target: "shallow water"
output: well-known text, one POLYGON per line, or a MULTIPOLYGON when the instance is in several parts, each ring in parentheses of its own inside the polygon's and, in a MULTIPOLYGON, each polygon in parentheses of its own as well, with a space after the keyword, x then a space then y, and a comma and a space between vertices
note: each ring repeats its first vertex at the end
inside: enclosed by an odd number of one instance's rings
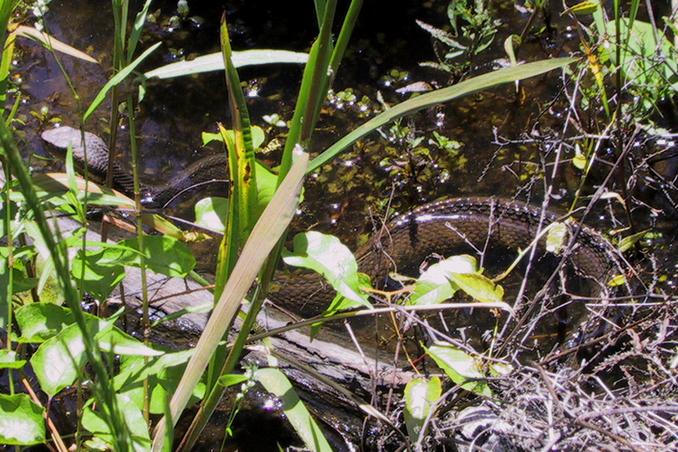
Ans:
MULTIPOLYGON (((561 99, 550 104, 561 88, 558 71, 521 83, 521 92, 512 84, 434 108, 401 121, 399 131, 387 128, 355 145, 351 151, 307 179, 305 201, 293 226, 296 231, 312 228, 338 235, 353 249, 381 224, 389 198, 392 211, 401 212, 421 203, 441 197, 496 195, 540 202, 545 194, 539 158, 551 162, 555 153, 540 153, 539 145, 552 150, 556 144, 542 142, 546 132, 562 130, 566 116, 566 103, 561 99), (434 131, 461 143, 459 151, 449 152, 429 144, 434 131), (407 143, 422 137, 427 153, 407 143)), ((418 80, 442 88, 454 81, 445 73, 417 66, 419 62, 436 59, 428 35, 413 22, 415 18, 442 27, 446 1, 425 2, 420 6, 404 1, 391 2, 388 22, 376 1, 366 4, 344 64, 334 84, 335 93, 351 88, 358 99, 369 97, 366 113, 357 105, 327 103, 309 151, 319 152, 382 108, 377 101, 378 92, 390 106, 411 96, 395 91, 418 80), (392 80, 391 71, 395 69, 409 74, 403 80, 392 80)), ((219 147, 201 148, 200 131, 215 131, 215 121, 229 123, 223 75, 215 73, 167 81, 151 82, 138 114, 139 141, 146 183, 169 180, 190 162, 209 152, 220 152, 219 147)), ((110 61, 112 23, 108 2, 54 0, 48 20, 49 31, 58 38, 99 58, 101 65, 83 63, 66 56, 61 58, 86 106, 106 80, 110 61)), ((242 2, 228 4, 226 8, 234 49, 277 48, 306 51, 315 34, 312 5, 290 12, 284 2, 242 2)), ((36 44, 24 44, 17 64, 22 77, 21 88, 27 96, 21 112, 26 120, 25 139, 38 155, 47 155, 35 132, 42 126, 27 112, 48 105, 51 117, 60 116, 66 124, 76 125, 78 108, 53 58, 36 44)), ((189 20, 174 28, 163 25, 177 4, 168 0, 152 7, 162 9, 156 24, 150 26, 141 49, 161 39, 166 42, 144 66, 145 71, 180 58, 218 51, 218 18, 223 7, 212 2, 191 2, 192 13, 205 19, 200 26, 189 20)), ((267 125, 262 116, 277 113, 289 120, 302 71, 298 66, 273 66, 240 70, 241 80, 250 86, 248 100, 252 122, 266 129, 269 138, 280 138, 285 131, 267 125)), ((491 50, 475 61, 472 73, 484 73, 500 66, 504 57, 501 44, 508 34, 520 29, 527 16, 513 8, 513 2, 493 2, 495 14, 503 20, 491 50)), ((551 32, 526 42, 520 57, 535 60, 564 54, 577 47, 574 34, 555 13, 551 32)), ((563 210, 569 206, 580 177, 576 170, 566 162, 553 181, 552 207, 563 210)), ((655 245, 665 249, 657 255, 675 279, 676 217, 655 217, 664 236, 655 245)), ((598 209, 586 222, 605 230, 618 226, 609 214, 620 214, 612 202, 609 211, 598 209)), ((108 114, 103 107, 87 125, 89 130, 105 135, 108 114)), ((653 223, 647 208, 635 211, 639 228, 653 223)), ((195 199, 186 199, 173 213, 186 214, 195 199)), ((645 202, 662 207, 661 196, 650 193, 645 202)), ((274 165, 280 152, 274 151, 259 158, 274 165)), ((126 153, 124 129, 119 151, 126 153)), ((587 193, 600 181, 594 175, 587 193)))

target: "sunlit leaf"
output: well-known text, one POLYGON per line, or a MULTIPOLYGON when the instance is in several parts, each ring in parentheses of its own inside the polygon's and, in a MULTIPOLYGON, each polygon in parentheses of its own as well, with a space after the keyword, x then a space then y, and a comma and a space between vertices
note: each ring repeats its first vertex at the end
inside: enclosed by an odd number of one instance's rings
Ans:
POLYGON ((209 230, 222 233, 225 231, 225 223, 229 209, 229 199, 221 197, 209 197, 199 200, 194 207, 196 224, 209 230))
POLYGON ((248 381, 249 378, 245 375, 241 374, 227 374, 221 376, 218 381, 223 387, 228 387, 248 381))
POLYGON ((618 274, 614 276, 606 283, 610 287, 616 287, 624 285, 626 282, 626 277, 622 274, 618 274))
POLYGON ((70 310, 52 303, 31 303, 18 308, 15 313, 17 322, 22 334, 20 338, 20 342, 41 343, 55 335, 74 322, 72 314, 70 310))
POLYGON ((464 292, 476 300, 483 302, 502 302, 504 293, 502 286, 498 285, 484 275, 476 273, 450 273, 450 280, 457 285, 464 292))
POLYGON ((98 63, 96 60, 85 53, 74 48, 64 43, 49 35, 34 28, 23 25, 19 25, 14 32, 19 36, 25 37, 36 40, 46 47, 73 57, 92 63, 98 63))
MULTIPOLYGON (((120 409, 122 417, 129 431, 133 444, 128 445, 131 450, 140 451, 145 451, 150 450, 151 443, 147 423, 143 416, 142 410, 135 405, 127 394, 123 394, 116 395, 118 409, 120 409)), ((84 428, 95 436, 111 445, 113 441, 109 426, 100 413, 94 411, 91 405, 84 409, 81 421, 84 428)), ((113 446, 109 446, 112 451, 113 446)))
POLYGON ((103 351, 119 355, 147 356, 146 357, 163 355, 163 352, 154 349, 146 345, 142 342, 116 328, 114 328, 102 332, 95 337, 98 347, 103 351))
POLYGON ((357 263, 351 251, 335 237, 315 231, 296 234, 293 241, 294 249, 292 253, 287 251, 283 252, 283 260, 288 265, 310 269, 322 275, 339 294, 358 305, 371 307, 366 295, 361 289, 357 263))
POLYGON ((330 451, 332 450, 319 427, 299 397, 287 378, 280 370, 271 368, 257 370, 254 374, 254 379, 261 383, 265 389, 278 397, 282 403, 281 407, 288 420, 304 443, 307 448, 314 451, 330 451))
POLYGON ((472 379, 484 380, 485 376, 478 365, 476 358, 457 348, 450 345, 433 345, 425 351, 454 383, 466 390, 489 397, 493 394, 485 381, 468 381, 472 379))
POLYGON ((432 265, 418 278, 415 284, 413 293, 409 300, 409 304, 420 305, 426 305, 437 304, 451 298, 455 293, 458 288, 451 284, 449 276, 452 272, 463 273, 474 273, 477 269, 477 260, 471 256, 465 255, 453 256, 432 265))
MULTIPOLYGON (((190 250, 186 245, 173 238, 162 236, 144 236, 143 243, 146 258, 145 262, 148 268, 155 272, 174 277, 186 277, 195 267, 196 261, 190 250)), ((138 251, 138 242, 136 238, 120 242, 121 245, 138 251)), ((131 259, 125 262, 129 265, 140 266, 140 257, 137 253, 126 256, 131 259)))
MULTIPOLYGON (((74 382, 86 360, 84 351, 85 347, 81 332, 77 324, 71 324, 56 335, 42 343, 30 359, 31 365, 40 384, 41 389, 50 396, 54 396, 60 391, 74 382)), ((106 322, 99 320, 92 316, 86 316, 86 323, 90 334, 95 334, 106 326, 106 322)))
POLYGON ((72 262, 71 268, 71 272, 74 278, 81 281, 85 291, 101 302, 105 301, 111 293, 125 277, 125 269, 123 265, 106 265, 101 263, 106 251, 102 250, 93 252, 89 250, 85 250, 85 255, 83 259, 83 251, 79 250, 72 262))
MULTIPOLYGON (((182 61, 166 65, 147 72, 143 75, 147 78, 155 77, 160 79, 164 79, 213 71, 224 71, 224 66, 223 59, 220 52, 210 54, 201 56, 189 61, 182 61)), ((302 53, 282 50, 262 49, 255 49, 244 51, 236 51, 232 53, 233 66, 240 67, 255 65, 287 63, 300 64, 306 64, 308 57, 307 53, 302 53)))
POLYGON ((585 169, 587 164, 587 160, 585 156, 581 151, 580 147, 577 144, 575 147, 575 157, 573 157, 572 162, 575 167, 580 170, 584 170, 585 169))
POLYGON ((40 444, 45 442, 45 434, 44 409, 32 401, 29 395, 25 394, 18 394, 12 395, 0 394, 0 444, 9 445, 27 445, 40 444))
POLYGON ((416 378, 407 383, 404 391, 405 399, 405 420, 410 440, 414 441, 419 437, 422 426, 429 415, 432 407, 440 397, 442 392, 441 381, 437 376, 430 379, 422 378, 416 378))

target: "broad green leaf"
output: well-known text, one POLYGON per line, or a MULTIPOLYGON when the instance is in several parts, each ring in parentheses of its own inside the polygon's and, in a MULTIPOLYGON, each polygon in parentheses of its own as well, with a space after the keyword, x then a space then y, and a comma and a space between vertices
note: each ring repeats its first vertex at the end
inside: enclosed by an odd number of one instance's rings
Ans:
POLYGON ((140 56, 110 79, 99 92, 88 108, 83 117, 82 122, 86 122, 94 111, 102 104, 105 99, 107 94, 113 87, 118 85, 130 75, 142 61, 162 44, 160 41, 144 51, 140 56))
MULTIPOLYGON (((277 187, 277 175, 272 172, 267 166, 257 161, 255 164, 256 168, 257 186, 257 217, 263 211, 273 197, 277 187)), ((303 189, 300 198, 300 202, 303 201, 303 189)))
POLYGON ((33 402, 28 394, 20 394, 12 395, 0 394, 0 444, 9 445, 31 445, 45 443, 44 409, 33 402))
POLYGON ((149 360, 142 357, 135 356, 123 357, 120 372, 114 377, 113 384, 116 391, 123 391, 130 385, 142 382, 147 377, 158 374, 161 371, 171 367, 179 366, 186 363, 194 351, 191 349, 172 353, 167 353, 149 360))
MULTIPOLYGON (((189 61, 182 61, 166 65, 147 72, 144 74, 146 78, 155 78, 164 79, 183 76, 212 71, 224 71, 224 63, 221 53, 217 52, 210 54, 201 56, 189 61)), ((252 50, 232 52, 232 58, 233 64, 236 68, 254 65, 287 63, 300 64, 305 64, 308 58, 308 54, 283 50, 263 49, 252 49, 252 50)))
POLYGON ((558 255, 562 252, 563 249, 566 244, 568 232, 568 228, 566 224, 562 222, 553 222, 549 227, 546 239, 546 250, 551 253, 558 255))
POLYGON ((441 395, 442 391, 441 382, 438 377, 432 377, 430 380, 425 378, 416 378, 407 383, 404 393, 405 397, 405 421, 407 428, 410 441, 414 442, 420 435, 421 429, 426 419, 430 414, 432 406, 437 402, 441 395))
POLYGON ((450 273, 450 280, 460 289, 477 301, 484 302, 502 302, 504 293, 502 286, 498 285, 484 275, 476 273, 450 273))
POLYGON ((556 59, 544 60, 501 69, 469 79, 452 86, 420 95, 392 107, 358 127, 331 146, 311 161, 307 172, 312 172, 347 148, 356 141, 373 132, 377 129, 399 118, 428 107, 455 99, 474 92, 539 75, 575 62, 576 58, 558 58, 556 59))
POLYGON ((72 314, 69 309, 57 305, 52 303, 31 303, 18 308, 16 312, 16 320, 21 332, 20 342, 41 343, 55 335, 74 322, 72 314))
POLYGON ((351 251, 344 245, 336 237, 318 232, 311 231, 295 235, 293 242, 294 248, 293 254, 287 251, 283 251, 283 259, 286 264, 297 267, 307 268, 321 274, 340 295, 353 302, 353 306, 361 306, 371 307, 366 295, 361 289, 357 263, 351 251))
POLYGON ((27 360, 17 359, 16 352, 5 349, 0 349, 0 369, 17 369, 22 368, 25 364, 27 360))
POLYGON ((164 355, 163 352, 147 346, 142 342, 123 332, 117 328, 113 328, 104 331, 95 337, 98 346, 102 351, 120 355, 146 356, 145 357, 164 355))
POLYGON ((229 199, 221 197, 208 197, 200 200, 194 206, 196 224, 209 230, 222 233, 225 231, 225 222, 228 215, 229 207, 229 199))
POLYGON ((485 375, 481 371, 476 358, 459 349, 450 345, 433 345, 425 351, 455 384, 466 390, 485 396, 491 397, 492 393, 489 387, 485 381, 469 381, 469 379, 485 379, 485 375))
MULTIPOLYGON (((193 349, 174 353, 168 353, 156 358, 146 359, 142 357, 123 357, 121 373, 114 377, 114 387, 117 393, 127 395, 138 408, 142 410, 144 403, 144 380, 148 379, 151 390, 150 412, 154 414, 163 414, 165 410, 165 405, 175 391, 185 368, 185 364, 192 354, 193 349)), ((205 388, 204 383, 199 383, 194 389, 189 405, 198 401, 204 396, 205 388)))
POLYGON ((279 398, 282 404, 282 409, 293 427, 308 449, 315 451, 330 451, 332 450, 319 427, 299 397, 287 378, 280 370, 272 368, 258 369, 254 374, 254 379, 260 383, 267 390, 279 398))
POLYGON ((71 269, 71 273, 75 279, 80 280, 85 291, 101 302, 105 301, 113 291, 125 277, 125 267, 122 265, 111 265, 106 262, 102 262, 107 252, 105 250, 95 251, 85 250, 85 255, 83 259, 83 251, 81 248, 78 252, 72 262, 71 269))
MULTIPOLYGON (((51 397, 55 395, 64 388, 72 384, 78 376, 80 370, 86 362, 86 357, 84 351, 85 347, 81 332, 77 324, 72 324, 53 337, 42 343, 30 359, 31 365, 40 384, 40 388, 51 397)), ((90 334, 94 334, 108 326, 105 322, 88 315, 85 320, 90 334)))
MULTIPOLYGON (((146 421, 143 416, 142 410, 138 408, 126 394, 116 394, 117 404, 134 444, 129 445, 132 450, 137 451, 145 451, 150 450, 151 443, 148 429, 146 421)), ((110 444, 113 444, 113 439, 108 425, 98 412, 92 411, 91 404, 83 410, 82 421, 82 426, 96 437, 110 444)))
MULTIPOLYGON (((173 238, 162 236, 144 236, 143 242, 145 250, 146 264, 148 268, 155 272, 170 276, 184 278, 195 268, 196 260, 186 245, 173 238)), ((119 244, 137 250, 138 246, 137 238, 123 241, 119 244)), ((133 260, 125 262, 130 265, 140 265, 139 255, 135 255, 133 260)))
POLYGON ((418 278, 415 284, 413 293, 407 303, 417 305, 428 305, 440 303, 448 299, 452 298, 458 288, 451 283, 450 275, 453 273, 473 273, 477 271, 477 263, 476 259, 468 255, 462 255, 458 256, 453 256, 432 265, 418 278))

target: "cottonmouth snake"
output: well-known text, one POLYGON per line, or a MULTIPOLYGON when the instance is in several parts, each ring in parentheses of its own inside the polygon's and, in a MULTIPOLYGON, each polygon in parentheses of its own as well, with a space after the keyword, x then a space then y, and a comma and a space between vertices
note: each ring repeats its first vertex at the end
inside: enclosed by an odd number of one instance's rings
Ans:
MULTIPOLYGON (((390 221, 380 234, 375 235, 355 253, 361 270, 371 276, 377 282, 385 278, 389 271, 417 265, 432 254, 449 255, 472 244, 478 249, 483 249, 485 244, 516 252, 529 246, 537 234, 542 211, 526 203, 494 198, 454 198, 425 204, 390 221)), ((567 266, 587 280, 591 291, 601 294, 618 262, 618 254, 614 247, 596 231, 586 226, 572 222, 567 224, 571 232, 578 228, 577 240, 569 255, 567 266)), ((226 179, 226 156, 218 155, 204 158, 186 168, 183 175, 169 183, 145 188, 149 205, 162 206, 193 185, 210 181, 226 179)), ((318 306, 308 300, 321 300, 326 307, 326 300, 332 293, 320 288, 317 277, 301 276, 284 278, 277 280, 272 299, 285 301, 288 306, 306 306, 302 313, 318 313, 318 306)), ((42 138, 54 148, 63 150, 72 145, 75 162, 83 164, 84 154, 80 131, 64 126, 43 132, 42 138)), ((108 163, 108 151, 104 142, 93 134, 85 132, 89 173, 103 179, 108 163)), ((132 178, 128 171, 114 165, 113 183, 116 188, 125 193, 132 193, 132 178)), ((556 214, 546 211, 541 225, 544 227, 557 219, 556 214)), ((545 255, 543 239, 538 246, 537 256, 545 255)))

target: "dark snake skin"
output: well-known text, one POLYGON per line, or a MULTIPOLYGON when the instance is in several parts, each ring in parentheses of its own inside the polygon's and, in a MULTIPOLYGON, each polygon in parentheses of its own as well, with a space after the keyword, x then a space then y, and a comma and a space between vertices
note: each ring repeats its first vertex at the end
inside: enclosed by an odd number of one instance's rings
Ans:
MULTIPOLYGON (((520 250, 529 246, 538 232, 541 210, 528 204, 497 198, 452 198, 425 204, 390 221, 380 234, 376 234, 355 253, 361 271, 368 274, 378 287, 390 272, 417 265, 428 257, 435 254, 446 256, 464 249, 483 249, 486 243, 512 252, 511 258, 520 250)), ((610 243, 594 230, 574 222, 567 222, 570 233, 579 228, 577 240, 568 258, 568 265, 602 293, 618 261, 617 253, 610 243)), ((334 293, 324 286, 316 275, 305 274, 280 275, 274 282, 270 298, 287 306, 301 307, 302 314, 319 314, 332 298, 334 293)), ((146 189, 152 205, 162 206, 190 186, 208 181, 226 179, 226 156, 207 157, 187 167, 182 177, 169 183, 146 189)), ((71 143, 74 150, 74 157, 78 163, 83 164, 83 147, 80 143, 80 131, 63 126, 43 133, 42 138, 53 146, 63 150, 71 143)), ((108 162, 108 151, 102 139, 86 132, 88 168, 96 176, 103 178, 108 162)), ((115 187, 126 193, 132 192, 131 175, 115 165, 113 179, 115 187)), ((543 228, 557 219, 556 215, 547 211, 544 215, 543 228)), ((537 255, 544 255, 544 238, 538 244, 537 255)))

